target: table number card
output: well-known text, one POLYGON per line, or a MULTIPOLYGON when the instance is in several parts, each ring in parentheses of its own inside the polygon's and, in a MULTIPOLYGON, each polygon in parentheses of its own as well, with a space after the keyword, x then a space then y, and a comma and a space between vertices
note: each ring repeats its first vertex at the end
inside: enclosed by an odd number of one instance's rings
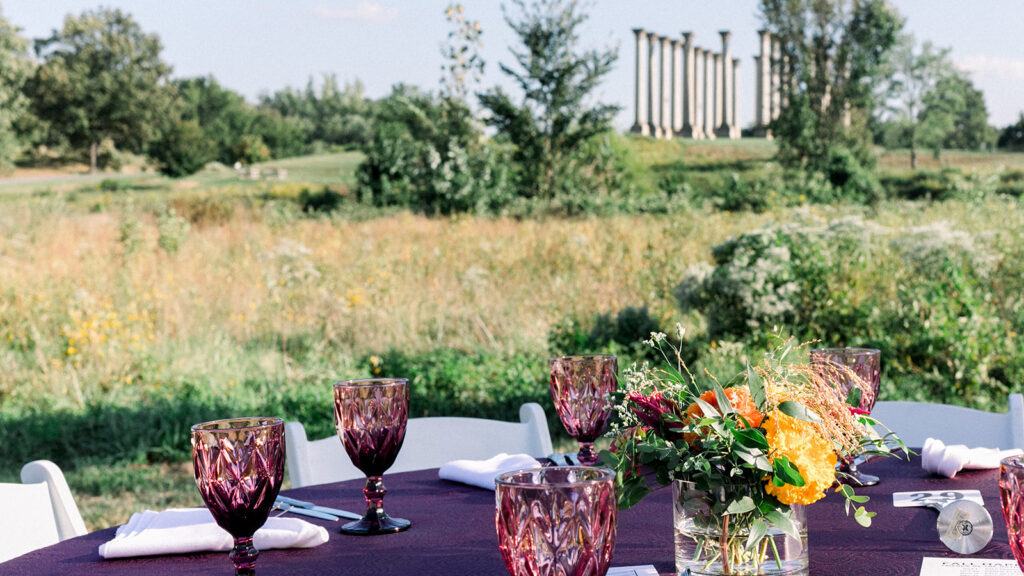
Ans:
POLYGON ((925 507, 940 508, 954 501, 961 500, 967 500, 983 506, 984 504, 980 491, 976 490, 943 490, 939 491, 927 491, 899 492, 893 493, 893 507, 925 507))
POLYGON ((935 558, 925 557, 922 561, 920 576, 1020 576, 1021 571, 1015 560, 990 559, 935 558))
POLYGON ((606 574, 608 576, 659 576, 659 574, 653 565, 648 565, 644 566, 613 567, 608 570, 606 574))

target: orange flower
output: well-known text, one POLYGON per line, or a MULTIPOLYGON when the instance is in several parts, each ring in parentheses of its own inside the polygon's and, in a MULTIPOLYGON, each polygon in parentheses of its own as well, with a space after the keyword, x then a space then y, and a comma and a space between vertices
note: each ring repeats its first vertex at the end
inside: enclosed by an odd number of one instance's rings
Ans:
MULTIPOLYGON (((724 390, 725 394, 734 410, 741 415, 755 428, 760 426, 764 416, 757 409, 746 386, 731 387, 724 390)), ((697 421, 705 416, 703 411, 697 403, 691 403, 684 412, 684 421, 691 423, 697 421)), ((713 391, 706 391, 699 398, 717 409, 719 408, 717 398, 713 391)), ((684 438, 692 447, 698 436, 696 433, 684 433, 684 438)), ((745 427, 741 420, 740 422, 741 427, 745 427)))
POLYGON ((818 433, 813 424, 794 418, 776 410, 770 413, 765 423, 766 438, 771 448, 769 459, 773 461, 778 457, 786 456, 797 469, 805 481, 805 485, 801 487, 786 484, 781 487, 775 486, 770 478, 766 483, 766 492, 773 495, 784 504, 810 504, 824 497, 826 491, 834 482, 837 457, 830 443, 818 433))

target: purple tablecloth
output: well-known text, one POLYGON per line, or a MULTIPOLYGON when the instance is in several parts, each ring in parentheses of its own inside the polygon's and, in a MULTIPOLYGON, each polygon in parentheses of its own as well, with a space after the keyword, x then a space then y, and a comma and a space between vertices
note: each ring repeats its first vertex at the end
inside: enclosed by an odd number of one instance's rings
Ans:
MULTIPOLYGON (((500 576, 506 573, 497 547, 494 526, 494 493, 437 479, 436 469, 384 476, 389 491, 384 507, 392 514, 413 521, 410 531, 394 535, 371 537, 344 536, 335 532, 339 524, 307 518, 332 530, 330 542, 316 548, 301 550, 272 550, 261 553, 257 566, 260 575, 287 574, 366 576, 401 575, 500 576)), ((868 508, 878 513, 871 528, 863 529, 844 513, 843 500, 834 494, 809 508, 811 575, 918 575, 922 556, 955 556, 939 542, 935 526, 937 512, 921 508, 892 508, 892 491, 962 489, 979 489, 996 526, 992 542, 974 557, 1012 558, 999 505, 996 471, 965 472, 950 481, 923 473, 916 457, 909 462, 883 458, 863 468, 884 478, 881 484, 857 492, 873 497, 868 508)), ((0 565, 0 575, 91 574, 232 574, 231 564, 225 553, 114 560, 102 560, 96 552, 99 545, 114 536, 112 528, 56 544, 0 565)), ((613 565, 653 564, 663 573, 673 572, 671 490, 662 490, 620 515, 613 565)), ((361 507, 361 480, 287 491, 289 496, 356 511, 361 507)))

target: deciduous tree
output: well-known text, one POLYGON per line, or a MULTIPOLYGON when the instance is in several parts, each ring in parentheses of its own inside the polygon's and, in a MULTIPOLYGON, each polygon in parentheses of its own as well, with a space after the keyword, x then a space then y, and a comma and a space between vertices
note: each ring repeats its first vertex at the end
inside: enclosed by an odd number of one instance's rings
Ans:
POLYGON ((521 195, 551 198, 571 175, 572 159, 591 137, 609 130, 618 106, 590 102, 595 89, 617 60, 617 49, 583 50, 580 46, 580 29, 588 16, 578 0, 513 0, 516 14, 511 14, 504 4, 505 19, 519 38, 522 46, 511 49, 517 67, 501 64, 500 69, 515 81, 523 93, 521 103, 514 102, 512 97, 499 87, 479 96, 480 103, 490 113, 484 121, 498 130, 499 135, 513 144, 521 195))
POLYGON ((42 62, 29 85, 34 111, 40 118, 49 123, 51 140, 66 140, 70 145, 89 147, 91 169, 96 170, 97 151, 102 140, 111 139, 117 147, 138 151, 168 122, 173 93, 169 86, 170 67, 161 58, 162 45, 157 34, 147 34, 131 16, 118 9, 100 8, 77 16, 67 15, 60 30, 54 30, 50 36, 36 41, 35 50, 42 62))
POLYGON ((886 0, 761 0, 763 24, 781 44, 781 58, 775 63, 781 78, 782 111, 772 130, 779 142, 779 159, 790 166, 807 166, 824 171, 834 148, 849 148, 864 162, 868 161, 867 146, 868 140, 867 121, 873 108, 871 87, 888 52, 895 42, 904 21, 886 0))
POLYGON ((0 172, 10 169, 22 146, 15 128, 16 124, 28 107, 28 101, 22 91, 23 86, 32 73, 33 65, 27 54, 28 42, 20 36, 18 29, 13 26, 0 13, 0 172))

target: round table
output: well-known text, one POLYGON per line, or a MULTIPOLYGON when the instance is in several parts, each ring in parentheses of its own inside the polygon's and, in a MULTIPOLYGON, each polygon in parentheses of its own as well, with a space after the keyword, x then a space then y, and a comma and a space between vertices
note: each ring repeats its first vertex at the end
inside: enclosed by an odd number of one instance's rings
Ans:
MULTIPOLYGON (((405 575, 471 576, 507 574, 498 551, 494 525, 494 492, 438 479, 436 469, 385 476, 385 508, 390 514, 412 520, 412 529, 398 534, 368 537, 342 535, 336 532, 341 523, 302 517, 331 530, 330 542, 312 549, 270 550, 261 553, 257 566, 260 575, 287 574, 366 576, 405 575)), ((964 471, 953 479, 933 477, 921 470, 918 457, 909 462, 888 458, 866 464, 866 470, 883 478, 881 484, 857 491, 872 498, 867 508, 878 513, 871 528, 862 528, 843 512, 843 499, 834 493, 808 508, 811 575, 918 575, 923 556, 947 557, 956 556, 942 545, 935 530, 936 511, 922 508, 893 508, 891 492, 918 490, 980 489, 996 527, 992 543, 973 557, 1012 558, 999 505, 996 471, 964 471)), ((0 564, 1 575, 88 574, 232 574, 226 552, 162 557, 104 560, 98 556, 97 546, 113 537, 114 528, 72 539, 0 564)), ((653 493, 634 508, 620 512, 613 566, 654 565, 662 574, 674 571, 670 489, 653 493)), ((362 479, 286 491, 289 496, 333 507, 362 511, 362 479)))

